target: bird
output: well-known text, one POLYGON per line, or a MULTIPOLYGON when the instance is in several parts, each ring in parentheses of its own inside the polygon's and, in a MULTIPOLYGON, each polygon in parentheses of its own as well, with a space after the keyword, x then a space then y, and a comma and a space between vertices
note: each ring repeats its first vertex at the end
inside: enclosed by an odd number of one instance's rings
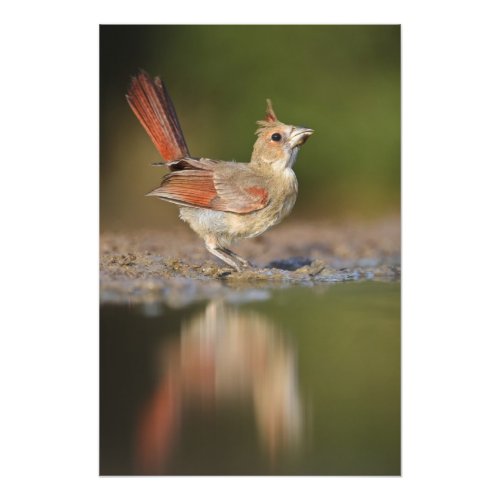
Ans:
POLYGON ((283 220, 291 211, 296 201, 298 192, 298 181, 293 169, 299 149, 313 133, 313 129, 301 126, 288 125, 278 120, 270 99, 268 99, 265 119, 257 121, 256 139, 249 163, 216 160, 190 155, 172 100, 162 79, 157 76, 152 79, 146 71, 141 70, 131 78, 126 95, 127 102, 164 160, 153 164, 165 167, 169 170, 162 180, 161 185, 147 194, 180 206, 180 216, 203 240, 208 251, 236 271, 240 272, 252 265, 227 247, 240 239, 256 237, 283 220))

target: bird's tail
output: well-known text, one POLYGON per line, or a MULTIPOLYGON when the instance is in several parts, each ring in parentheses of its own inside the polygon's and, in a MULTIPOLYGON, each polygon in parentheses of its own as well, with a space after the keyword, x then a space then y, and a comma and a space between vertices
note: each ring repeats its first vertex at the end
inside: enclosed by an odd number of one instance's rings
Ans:
POLYGON ((153 79, 142 69, 131 81, 126 98, 130 106, 164 160, 170 161, 179 159, 190 155, 177 117, 173 103, 162 80, 158 76, 153 79))

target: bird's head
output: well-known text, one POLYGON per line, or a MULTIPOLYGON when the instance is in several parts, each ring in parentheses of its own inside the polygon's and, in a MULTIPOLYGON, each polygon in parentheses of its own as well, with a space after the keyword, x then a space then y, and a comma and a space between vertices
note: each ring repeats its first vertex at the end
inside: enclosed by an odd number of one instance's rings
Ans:
POLYGON ((267 99, 266 119, 256 122, 259 126, 256 132, 258 137, 255 143, 252 155, 251 162, 266 163, 271 164, 278 168, 290 168, 292 167, 299 149, 313 133, 314 131, 309 128, 291 125, 286 125, 278 120, 272 106, 271 100, 267 99))

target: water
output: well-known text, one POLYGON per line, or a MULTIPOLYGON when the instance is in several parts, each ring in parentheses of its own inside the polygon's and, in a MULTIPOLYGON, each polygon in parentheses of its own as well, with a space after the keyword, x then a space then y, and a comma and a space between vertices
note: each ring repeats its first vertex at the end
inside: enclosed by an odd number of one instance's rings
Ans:
POLYGON ((235 300, 214 300, 180 309, 171 309, 157 303, 144 306, 103 306, 101 310, 100 381, 100 472, 105 475, 400 475, 400 283, 354 282, 314 288, 301 287, 235 295, 235 300))

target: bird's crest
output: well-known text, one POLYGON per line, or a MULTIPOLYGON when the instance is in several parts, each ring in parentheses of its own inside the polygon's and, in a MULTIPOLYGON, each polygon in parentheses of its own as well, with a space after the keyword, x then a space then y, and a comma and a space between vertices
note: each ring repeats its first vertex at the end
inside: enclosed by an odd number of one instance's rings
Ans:
POLYGON ((256 132, 256 134, 259 134, 269 127, 274 127, 277 125, 281 124, 276 115, 273 109, 272 103, 270 99, 267 99, 266 102, 267 102, 266 115, 264 120, 260 120, 256 122, 259 127, 256 132))

